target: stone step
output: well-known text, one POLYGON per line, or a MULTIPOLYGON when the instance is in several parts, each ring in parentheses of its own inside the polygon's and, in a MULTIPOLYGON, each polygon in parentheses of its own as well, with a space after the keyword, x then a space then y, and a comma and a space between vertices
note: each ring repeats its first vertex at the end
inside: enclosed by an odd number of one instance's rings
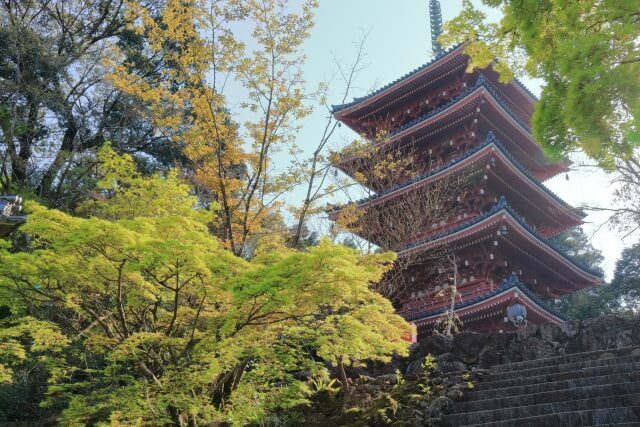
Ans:
POLYGON ((597 376, 548 382, 541 382, 534 384, 521 385, 512 387, 496 388, 491 389, 466 392, 464 396, 466 401, 471 401, 481 399, 490 399, 538 393, 546 391, 563 390, 589 386, 640 381, 640 371, 632 372, 597 376))
POLYGON ((609 424, 600 424, 597 426, 602 427, 640 427, 640 422, 621 422, 623 423, 609 424))
MULTIPOLYGON (((486 423, 466 424, 467 427, 511 427, 515 426, 520 427, 562 427, 595 426, 605 427, 609 426, 624 427, 636 427, 640 426, 640 406, 628 407, 597 409, 581 411, 572 411, 515 419, 511 419, 495 422, 486 423)), ((445 425, 458 427, 464 424, 445 424, 445 425)))
MULTIPOLYGON (((576 400, 571 400, 555 403, 547 403, 543 404, 486 410, 447 415, 442 418, 447 425, 458 426, 473 424, 486 424, 501 421, 512 420, 535 417, 546 415, 582 411, 580 412, 602 409, 632 407, 636 407, 640 406, 640 393, 629 394, 576 400)), ((626 418, 620 421, 638 421, 639 419, 630 419, 626 418)), ((583 421, 583 424, 602 424, 606 422, 588 423, 583 421)), ((607 423, 616 422, 614 420, 607 423)))
POLYGON ((479 381, 474 384, 474 390, 480 391, 485 390, 505 388, 566 380, 586 378, 605 375, 622 374, 636 371, 640 371, 640 361, 638 362, 614 364, 585 368, 577 370, 532 376, 525 376, 517 378, 494 381, 479 381))
POLYGON ((621 348, 578 353, 573 353, 565 355, 548 358, 525 361, 499 365, 492 367, 492 371, 496 373, 511 371, 522 370, 549 365, 564 364, 594 359, 599 359, 601 355, 608 353, 618 356, 636 355, 640 357, 640 346, 633 346, 621 348))
POLYGON ((623 363, 634 362, 640 362, 640 356, 636 355, 613 356, 611 353, 604 353, 600 358, 591 360, 585 360, 563 364, 549 365, 522 370, 494 373, 492 368, 492 373, 485 376, 483 380, 488 382, 518 378, 525 376, 537 376, 547 374, 553 374, 601 366, 605 366, 623 363), (609 355, 608 358, 603 356, 609 355))
POLYGON ((640 382, 630 382, 626 381, 612 384, 592 385, 583 387, 567 389, 544 391, 542 392, 508 396, 497 398, 461 402, 455 405, 453 413, 460 413, 494 409, 503 409, 511 407, 528 406, 582 399, 640 393, 640 382))

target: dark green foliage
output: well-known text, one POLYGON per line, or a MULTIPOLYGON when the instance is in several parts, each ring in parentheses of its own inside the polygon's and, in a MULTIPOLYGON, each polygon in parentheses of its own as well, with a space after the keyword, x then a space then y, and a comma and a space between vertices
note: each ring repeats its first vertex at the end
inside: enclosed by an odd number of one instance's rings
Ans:
MULTIPOLYGON (((582 319, 596 317, 601 314, 607 313, 610 311, 607 305, 607 299, 602 297, 607 290, 603 288, 591 288, 570 294, 564 297, 557 302, 557 307, 569 317, 573 319, 582 319)), ((580 227, 564 232, 551 240, 576 261, 589 268, 602 272, 600 265, 604 258, 601 252, 592 246, 587 236, 580 227)))
POLYGON ((640 243, 625 249, 617 262, 613 280, 610 285, 614 294, 618 296, 618 310, 626 312, 635 313, 640 309, 640 243))
POLYGON ((568 255, 573 259, 588 268, 593 269, 602 273, 601 263, 605 260, 601 251, 593 247, 588 236, 584 232, 582 228, 574 228, 563 233, 553 238, 552 242, 561 248, 568 255))
MULTIPOLYGON (((126 29, 124 1, 91 0, 79 2, 34 0, 34 1, 0 3, 0 140, 7 154, 0 171, 0 188, 5 192, 18 186, 22 195, 31 192, 48 204, 69 211, 89 195, 94 186, 95 152, 109 139, 118 151, 141 154, 148 169, 152 171, 174 165, 180 157, 180 147, 168 141, 167 137, 156 132, 153 124, 141 114, 142 105, 135 99, 113 88, 106 78, 110 71, 104 60, 116 44, 127 47, 126 54, 132 57, 132 65, 152 76, 162 64, 145 57, 144 51, 139 48, 139 37, 126 29)), ((164 0, 149 0, 142 4, 152 10, 164 0)))
MULTIPOLYGON (((558 302, 558 308, 571 318, 579 320, 593 318, 607 314, 634 315, 640 307, 640 244, 636 244, 622 251, 621 258, 617 261, 613 279, 611 283, 583 290, 567 296, 558 302)), ((600 252, 591 248, 584 251, 583 260, 596 260, 601 257, 600 252)))
POLYGON ((566 296, 557 302, 557 308, 562 312, 566 314, 570 319, 581 320, 594 318, 612 312, 612 305, 615 299, 608 285, 605 284, 598 287, 585 289, 566 296))

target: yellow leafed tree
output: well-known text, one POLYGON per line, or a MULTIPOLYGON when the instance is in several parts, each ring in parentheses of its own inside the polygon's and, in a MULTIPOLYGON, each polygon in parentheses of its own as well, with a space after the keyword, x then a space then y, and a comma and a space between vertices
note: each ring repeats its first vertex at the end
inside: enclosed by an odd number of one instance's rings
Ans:
POLYGON ((219 204, 219 218, 215 224, 217 235, 237 256, 250 255, 249 243, 252 236, 268 231, 270 224, 278 220, 282 196, 299 182, 299 172, 294 168, 275 168, 274 155, 284 148, 292 149, 299 119, 307 115, 311 110, 303 104, 305 83, 300 72, 305 58, 298 53, 301 44, 309 35, 316 1, 305 1, 297 12, 288 12, 286 2, 271 0, 195 0, 189 2, 170 0, 161 11, 152 11, 142 8, 134 0, 128 4, 132 29, 145 40, 145 54, 150 58, 162 58, 162 64, 169 64, 162 71, 162 79, 151 82, 127 63, 114 60, 110 79, 118 89, 139 98, 156 126, 180 144, 195 182, 206 198, 219 204), (253 23, 252 41, 254 49, 250 50, 236 38, 230 29, 231 24, 244 20, 253 23), (224 90, 229 78, 244 87, 245 97, 240 101, 233 99, 240 111, 231 111, 224 90), (249 118, 241 126, 234 118, 234 112, 249 118))

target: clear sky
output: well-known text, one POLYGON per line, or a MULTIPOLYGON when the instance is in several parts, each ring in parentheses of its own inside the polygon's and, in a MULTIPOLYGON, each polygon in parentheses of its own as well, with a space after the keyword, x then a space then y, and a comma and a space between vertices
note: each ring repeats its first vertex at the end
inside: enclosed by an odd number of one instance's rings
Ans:
MULTIPOLYGON (((330 79, 336 72, 334 57, 347 68, 354 59, 356 50, 356 42, 367 32, 365 67, 358 76, 352 96, 361 96, 402 76, 430 59, 431 53, 428 6, 428 0, 321 0, 316 17, 316 24, 308 41, 304 44, 303 49, 308 59, 304 71, 309 87, 313 87, 323 80, 330 79)), ((580 206, 585 204, 605 206, 611 203, 610 188, 607 177, 602 173, 589 168, 577 167, 566 176, 562 175, 546 182, 550 189, 573 205, 580 206)), ((634 243, 630 240, 623 242, 621 236, 605 227, 600 227, 604 219, 602 215, 590 214, 584 227, 594 246, 602 251, 606 258, 603 266, 609 279, 623 245, 634 243)), ((297 144, 303 149, 310 152, 317 143, 327 116, 327 111, 317 110, 305 121, 297 144)), ((460 11, 461 0, 441 0, 443 20, 449 20, 460 11)), ((358 136, 343 126, 332 144, 337 147, 358 136)), ((335 78, 329 101, 338 104, 341 98, 342 87, 335 78)), ((535 93, 539 93, 540 87, 538 82, 524 79, 527 86, 535 93)), ((495 10, 489 14, 494 19, 498 18, 499 14, 495 10)), ((300 0, 289 0, 293 7, 300 0)))

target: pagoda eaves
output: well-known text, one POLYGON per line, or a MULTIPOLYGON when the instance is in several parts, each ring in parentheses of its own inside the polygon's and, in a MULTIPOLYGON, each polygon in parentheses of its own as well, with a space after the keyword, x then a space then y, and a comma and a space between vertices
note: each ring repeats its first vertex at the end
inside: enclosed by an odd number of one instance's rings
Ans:
MULTIPOLYGON (((475 165, 480 173, 489 174, 504 185, 513 188, 513 197, 518 199, 518 204, 525 207, 531 211, 537 211, 539 216, 543 217, 548 225, 550 232, 544 232, 546 238, 567 229, 581 224, 585 214, 581 211, 569 205, 540 182, 530 175, 526 169, 516 161, 493 135, 489 134, 483 144, 477 146, 460 157, 453 159, 444 165, 413 178, 407 181, 384 190, 374 195, 356 202, 359 208, 368 208, 401 196, 409 192, 423 188, 438 180, 468 171, 475 165), (518 191, 515 186, 523 190, 518 191), (525 197, 524 191, 528 192, 525 197)), ((344 207, 340 206, 328 212, 331 218, 335 218, 337 213, 344 207)), ((516 202, 512 197, 511 202, 516 202)))
POLYGON ((405 94, 412 90, 418 90, 427 83, 430 77, 440 77, 442 73, 452 69, 458 65, 466 64, 467 59, 463 54, 464 49, 462 45, 458 45, 453 47, 426 63, 388 84, 362 97, 356 97, 349 103, 332 105, 332 111, 334 115, 340 119, 355 112, 362 114, 366 112, 366 108, 374 104, 389 101, 395 102, 402 94, 398 95, 397 92, 404 89, 405 94), (440 69, 447 68, 447 70, 440 69))
MULTIPOLYGON (((435 58, 388 84, 362 97, 355 97, 350 103, 332 105, 332 111, 341 121, 350 116, 357 116, 362 117, 372 114, 372 112, 388 106, 389 103, 396 103, 411 94, 433 84, 461 66, 466 70, 469 58, 464 54, 464 45, 460 44, 452 47, 435 58)), ((523 84, 518 79, 514 79, 508 86, 519 95, 518 102, 537 103, 537 97, 523 84)))
POLYGON ((527 224, 523 218, 513 211, 503 198, 487 213, 473 218, 451 229, 447 229, 435 235, 430 236, 424 239, 409 243, 397 252, 399 257, 406 256, 414 252, 422 252, 447 245, 459 248, 477 240, 478 235, 482 234, 487 239, 511 241, 512 249, 521 251, 521 255, 532 258, 542 267, 564 278, 568 283, 573 285, 574 290, 601 283, 602 273, 598 271, 592 270, 573 259, 527 224), (514 238, 497 233, 503 225, 507 227, 508 232, 519 238, 517 243, 514 238), (516 248, 516 243, 527 248, 516 248), (541 255, 548 257, 540 260, 541 255))
MULTIPOLYGON (((527 166, 538 179, 545 180, 567 170, 567 164, 555 164, 549 163, 539 144, 535 141, 530 132, 528 125, 511 110, 499 97, 494 90, 481 75, 473 86, 469 87, 455 98, 428 113, 405 124, 400 128, 389 133, 385 139, 374 144, 374 148, 380 150, 389 145, 409 143, 417 145, 452 127, 452 123, 457 123, 469 119, 476 121, 495 132, 501 133, 501 140, 512 149, 519 162, 527 166)), ((344 155, 336 166, 346 172, 353 173, 351 164, 355 159, 355 155, 344 155)))

